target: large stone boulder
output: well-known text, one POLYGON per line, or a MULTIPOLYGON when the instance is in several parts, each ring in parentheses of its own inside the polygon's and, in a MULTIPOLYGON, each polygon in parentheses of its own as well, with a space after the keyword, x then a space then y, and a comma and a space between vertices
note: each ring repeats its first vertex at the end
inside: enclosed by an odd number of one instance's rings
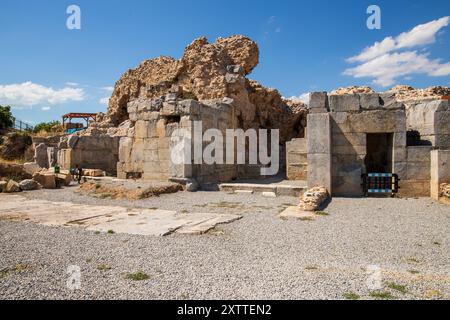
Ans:
POLYGON ((40 186, 39 183, 34 180, 30 179, 28 179, 21 181, 19 184, 20 189, 24 191, 28 191, 35 190, 39 189, 40 186))
POLYGON ((49 167, 48 150, 47 152, 48 146, 44 143, 39 143, 35 148, 35 153, 34 160, 40 167, 44 168, 48 168, 49 167))
POLYGON ((28 162, 23 164, 23 170, 28 174, 32 176, 33 174, 42 170, 42 168, 35 162, 28 162))
POLYGON ((72 180, 72 177, 70 173, 68 172, 60 172, 62 173, 55 174, 56 182, 57 180, 57 185, 60 185, 69 186, 72 180))
POLYGON ((38 172, 33 175, 33 180, 37 182, 45 189, 55 189, 56 187, 56 181, 55 174, 53 173, 47 172, 43 171, 45 172, 38 172))
POLYGON ((20 184, 13 180, 9 180, 6 186, 5 191, 7 193, 13 193, 20 192, 22 191, 19 185, 20 184))

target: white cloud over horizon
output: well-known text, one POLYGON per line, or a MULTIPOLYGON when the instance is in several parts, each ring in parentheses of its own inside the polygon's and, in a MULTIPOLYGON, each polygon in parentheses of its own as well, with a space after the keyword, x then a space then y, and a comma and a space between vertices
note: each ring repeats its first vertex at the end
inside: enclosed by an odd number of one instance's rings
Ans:
POLYGON ((14 84, 0 85, 0 103, 10 105, 14 108, 32 107, 41 104, 48 104, 53 105, 66 103, 72 101, 83 101, 85 98, 85 93, 83 89, 79 88, 67 87, 60 89, 53 89, 52 87, 48 87, 28 81, 20 84, 14 84))
POLYGON ((407 32, 404 32, 395 37, 387 37, 383 40, 363 49, 360 54, 346 59, 350 63, 360 63, 355 67, 346 69, 343 74, 359 78, 367 77, 374 78, 373 83, 385 87, 389 86, 394 84, 397 78, 404 77, 414 74, 424 74, 434 77, 450 75, 450 62, 442 63, 441 59, 430 59, 427 50, 421 50, 422 53, 418 53, 417 50, 404 50, 428 45, 436 42, 436 36, 439 31, 449 25, 450 17, 448 16, 423 24, 417 26, 407 32))
POLYGON ((103 97, 105 98, 101 98, 99 101, 99 103, 103 105, 107 105, 108 107, 110 97, 103 97))
POLYGON ((291 100, 295 102, 301 102, 307 105, 309 105, 310 98, 310 94, 308 91, 307 93, 303 93, 298 96, 293 96, 288 99, 291 100))

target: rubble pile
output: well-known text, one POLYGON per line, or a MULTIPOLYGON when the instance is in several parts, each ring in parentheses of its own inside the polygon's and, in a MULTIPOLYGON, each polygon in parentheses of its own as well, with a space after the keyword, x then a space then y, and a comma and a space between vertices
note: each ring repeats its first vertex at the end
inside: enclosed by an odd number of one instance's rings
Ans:
POLYGON ((301 196, 299 206, 298 204, 299 209, 306 211, 317 211, 320 207, 323 202, 329 197, 329 194, 326 188, 321 186, 317 186, 312 188, 308 190, 301 196))

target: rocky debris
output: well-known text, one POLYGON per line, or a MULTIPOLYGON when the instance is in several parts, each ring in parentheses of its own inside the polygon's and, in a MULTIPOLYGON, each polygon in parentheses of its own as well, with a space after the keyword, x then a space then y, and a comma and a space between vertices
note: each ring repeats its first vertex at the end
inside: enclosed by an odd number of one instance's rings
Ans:
POLYGON ((331 95, 335 95, 354 94, 374 93, 376 92, 371 88, 366 86, 352 86, 350 87, 342 87, 335 90, 330 93, 331 95))
POLYGON ((19 132, 10 132, 4 136, 0 137, 0 158, 7 160, 13 160, 24 159, 28 149, 32 144, 32 138, 27 134, 19 132))
POLYGON ((34 180, 30 179, 25 179, 27 180, 22 180, 19 184, 20 189, 24 191, 28 191, 35 190, 39 189, 40 186, 39 183, 34 180))
POLYGON ((21 164, 10 163, 6 163, 0 162, 0 177, 4 177, 13 178, 19 181, 20 180, 27 179, 33 177, 24 170, 24 166, 21 164))
POLYGON ((436 86, 423 89, 416 89, 410 86, 402 85, 398 85, 387 91, 395 94, 395 98, 399 101, 408 101, 430 99, 440 99, 444 96, 450 96, 450 87, 436 86))
POLYGON ((42 168, 35 162, 28 162, 23 164, 23 171, 24 171, 28 174, 32 176, 33 174, 42 170, 42 168))
POLYGON ((56 178, 54 173, 49 172, 45 171, 40 171, 42 172, 38 172, 33 175, 33 180, 40 184, 44 189, 55 189, 57 185, 56 184, 56 178))
POLYGON ((3 192, 5 192, 7 183, 7 181, 0 181, 0 193, 3 192))
POLYGON ((186 191, 191 192, 196 192, 198 190, 199 186, 196 180, 194 179, 189 179, 186 183, 186 191))
POLYGON ((440 185, 440 197, 447 197, 445 198, 450 199, 450 183, 444 183, 440 185))
POLYGON ((245 78, 257 66, 259 59, 259 50, 257 44, 247 37, 239 35, 226 38, 218 38, 215 43, 210 43, 203 37, 195 40, 187 46, 182 58, 178 60, 168 57, 160 57, 142 62, 136 69, 128 70, 117 82, 109 103, 108 114, 102 118, 103 122, 95 129, 115 132, 112 128, 122 124, 126 127, 125 121, 129 119, 127 105, 134 100, 145 98, 153 103, 155 107, 162 104, 161 98, 165 97, 165 102, 190 99, 201 101, 231 99, 238 112, 239 127, 244 129, 253 128, 282 128, 281 140, 286 141, 303 135, 307 110, 304 104, 285 101, 276 89, 266 89, 255 81, 245 78))
POLYGON ((104 171, 103 171, 99 169, 85 169, 83 170, 83 174, 84 176, 93 177, 101 177, 105 176, 104 171))
POLYGON ((20 192, 22 191, 19 185, 20 184, 13 180, 9 180, 6 185, 6 186, 4 190, 5 193, 13 193, 20 192))
POLYGON ((300 203, 298 206, 301 210, 308 211, 317 211, 323 203, 329 196, 329 194, 326 188, 319 186, 318 187, 314 187, 308 190, 302 195, 300 199, 300 203))
POLYGON ((118 200, 121 199, 136 200, 148 198, 164 194, 175 193, 182 190, 182 186, 175 183, 157 183, 147 186, 138 186, 135 188, 126 185, 104 182, 106 183, 94 182, 87 182, 80 185, 79 192, 87 193, 91 196, 98 198, 109 198, 118 200))

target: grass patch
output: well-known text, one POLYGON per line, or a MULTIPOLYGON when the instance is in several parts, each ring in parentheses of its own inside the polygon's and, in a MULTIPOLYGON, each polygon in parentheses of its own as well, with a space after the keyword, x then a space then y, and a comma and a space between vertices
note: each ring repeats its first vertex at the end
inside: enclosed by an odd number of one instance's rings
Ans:
POLYGON ((108 234, 113 235, 111 234, 115 234, 116 233, 112 230, 108 230, 107 233, 108 234))
POLYGON ((311 217, 302 217, 297 219, 300 221, 311 221, 315 220, 311 217))
POLYGON ((440 246, 441 244, 442 243, 436 241, 432 243, 435 245, 436 245, 440 246))
POLYGON ((359 300, 360 298, 361 297, 357 294, 352 292, 347 292, 349 293, 344 293, 344 295, 343 295, 346 300, 359 300))
POLYGON ((189 212, 187 209, 184 209, 180 211, 181 213, 186 214, 189 212))
POLYGON ((414 257, 410 257, 412 258, 407 258, 406 261, 410 263, 416 263, 416 264, 420 263, 420 261, 414 257))
POLYGON ((319 216, 327 216, 330 214, 324 211, 316 211, 315 214, 319 216))
POLYGON ((33 268, 29 265, 20 263, 12 267, 8 267, 0 270, 0 278, 4 278, 13 273, 20 273, 29 271, 33 268))
POLYGON ((408 270, 409 273, 414 274, 418 274, 421 272, 417 270, 408 270))
POLYGON ((384 291, 374 291, 376 292, 372 292, 371 291, 370 296, 377 299, 391 300, 395 298, 391 293, 384 291))
POLYGON ((389 288, 395 290, 404 294, 408 293, 406 286, 397 284, 392 282, 390 283, 388 283, 387 286, 389 288))
POLYGON ((304 268, 306 269, 304 270, 316 270, 319 268, 315 266, 308 266, 304 268))
POLYGON ((111 269, 112 268, 105 264, 101 264, 97 266, 97 270, 102 271, 106 271, 111 269))
POLYGON ((150 279, 150 277, 145 273, 141 272, 137 272, 135 273, 131 273, 127 274, 126 278, 135 281, 141 281, 150 279))

